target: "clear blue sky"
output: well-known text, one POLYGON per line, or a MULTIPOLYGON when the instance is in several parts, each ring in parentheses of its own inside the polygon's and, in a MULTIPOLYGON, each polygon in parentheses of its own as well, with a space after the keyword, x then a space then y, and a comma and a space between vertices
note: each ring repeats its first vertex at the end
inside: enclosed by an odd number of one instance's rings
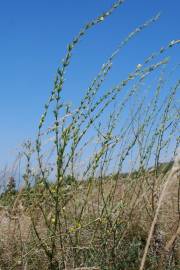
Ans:
MULTIPOLYGON (((61 59, 65 53, 66 45, 79 30, 82 25, 108 8, 114 2, 112 0, 17 0, 0 0, 0 129, 0 167, 10 161, 15 154, 20 144, 27 138, 33 138, 36 131, 38 122, 43 110, 43 106, 47 99, 53 84, 54 76, 61 59)), ((83 94, 83 90, 87 88, 88 84, 97 72, 99 67, 122 39, 137 26, 160 11, 162 11, 162 15, 160 20, 142 33, 126 47, 128 47, 118 59, 117 67, 112 76, 112 81, 116 76, 116 79, 132 69, 130 68, 138 63, 151 52, 159 49, 162 45, 166 45, 171 40, 180 38, 180 0, 171 1, 165 0, 126 0, 124 4, 109 18, 103 23, 88 33, 88 34, 75 51, 73 61, 67 76, 67 81, 65 89, 64 96, 67 100, 77 103, 83 94)))

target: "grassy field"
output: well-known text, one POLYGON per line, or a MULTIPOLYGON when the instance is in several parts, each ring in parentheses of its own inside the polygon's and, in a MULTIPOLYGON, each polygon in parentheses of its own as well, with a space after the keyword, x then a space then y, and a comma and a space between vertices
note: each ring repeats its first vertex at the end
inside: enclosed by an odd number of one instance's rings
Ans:
POLYGON ((165 192, 158 218, 155 222, 146 260, 145 269, 178 269, 178 263, 180 258, 178 237, 179 215, 177 210, 178 194, 178 183, 176 175, 171 175, 172 168, 164 176, 163 171, 159 176, 154 200, 155 206, 152 205, 152 192, 149 188, 149 182, 154 180, 153 173, 146 172, 123 176, 114 176, 104 180, 96 179, 78 182, 74 181, 61 189, 61 195, 59 205, 59 224, 56 233, 54 232, 55 220, 54 198, 49 195, 50 190, 55 197, 57 185, 51 184, 48 191, 41 183, 30 189, 23 188, 20 192, 3 194, 1 198, 1 228, 0 232, 1 238, 1 254, 0 265, 4 269, 82 269, 77 267, 88 267, 83 269, 139 269, 140 263, 143 256, 146 243, 157 209, 161 192, 169 177, 171 178, 165 192), (51 255, 52 249, 54 253, 51 262, 51 255))

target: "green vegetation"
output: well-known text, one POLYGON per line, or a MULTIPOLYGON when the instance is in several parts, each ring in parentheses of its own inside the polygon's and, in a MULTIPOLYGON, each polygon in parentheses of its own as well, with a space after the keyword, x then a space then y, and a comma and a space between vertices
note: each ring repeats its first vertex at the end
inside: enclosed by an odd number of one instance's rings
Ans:
POLYGON ((177 270, 180 257, 178 237, 179 231, 179 191, 178 168, 173 169, 173 158, 177 154, 179 143, 178 135, 180 112, 176 105, 178 91, 180 87, 180 80, 175 81, 170 87, 168 83, 171 75, 179 66, 175 67, 171 73, 167 73, 169 61, 166 54, 176 46, 180 45, 180 40, 174 40, 146 58, 143 63, 137 65, 127 77, 111 88, 101 93, 104 81, 111 71, 113 62, 120 52, 122 47, 147 27, 159 20, 159 14, 135 29, 115 50, 102 66, 99 72, 86 91, 76 110, 62 101, 62 93, 66 72, 70 64, 73 52, 81 39, 87 34, 89 29, 101 23, 117 9, 124 1, 119 0, 112 7, 97 18, 86 24, 67 47, 67 52, 55 78, 54 86, 39 123, 37 139, 34 144, 29 141, 25 144, 22 152, 25 164, 22 187, 16 192, 14 178, 10 178, 5 192, 1 194, 0 203, 0 269, 24 269, 28 270, 49 269, 84 269, 141 270, 166 269, 177 270), (47 115, 52 112, 53 118, 51 127, 46 126, 47 115), (166 86, 166 95, 161 94, 166 86))

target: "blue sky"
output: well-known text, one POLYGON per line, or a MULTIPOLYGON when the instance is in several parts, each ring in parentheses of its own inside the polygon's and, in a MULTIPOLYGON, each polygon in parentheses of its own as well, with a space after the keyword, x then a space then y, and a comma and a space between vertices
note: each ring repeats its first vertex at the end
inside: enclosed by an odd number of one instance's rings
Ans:
MULTIPOLYGON (((67 44, 85 23, 98 15, 112 4, 114 0, 85 0, 33 0, 29 1, 19 0, 0 0, 0 125, 1 129, 0 134, 0 167, 10 162, 15 156, 16 152, 23 141, 28 138, 34 138, 36 132, 39 119, 43 111, 43 106, 47 99, 52 88, 55 74, 61 59, 64 56, 67 44)), ((126 0, 124 4, 110 17, 102 24, 97 26, 96 29, 90 30, 86 38, 82 41, 74 52, 73 60, 66 78, 67 79, 63 95, 65 99, 77 104, 91 80, 95 75, 101 65, 121 40, 127 36, 129 32, 160 11, 162 12, 160 20, 155 24, 151 26, 129 43, 117 60, 116 67, 111 78, 112 81, 119 81, 118 77, 123 77, 134 65, 138 63, 152 52, 158 50, 162 45, 166 45, 171 40, 180 38, 180 0, 171 1, 163 0, 126 0)), ((177 51, 171 56, 177 58, 177 51)))

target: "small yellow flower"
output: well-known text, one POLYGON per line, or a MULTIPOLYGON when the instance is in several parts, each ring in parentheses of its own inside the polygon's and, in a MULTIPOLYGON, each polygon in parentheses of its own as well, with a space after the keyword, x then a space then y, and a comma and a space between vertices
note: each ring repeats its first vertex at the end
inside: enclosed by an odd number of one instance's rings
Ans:
POLYGON ((75 228, 74 227, 70 227, 72 228, 69 228, 69 232, 71 233, 75 232, 75 228))
POLYGON ((40 187, 44 187, 44 183, 42 182, 40 182, 39 185, 40 187))
POLYGON ((106 219, 104 218, 101 219, 102 224, 105 224, 106 223, 106 219))
POLYGON ((77 229, 80 229, 81 228, 81 224, 79 223, 77 223, 76 226, 77 229))
POLYGON ((104 17, 102 16, 98 19, 101 21, 105 20, 104 19, 104 17))
POLYGON ((52 193, 55 193, 56 191, 55 187, 54 189, 53 187, 51 190, 52 193))
POLYGON ((55 218, 52 218, 51 221, 53 225, 55 222, 55 218))
POLYGON ((138 64, 136 68, 139 69, 142 67, 142 64, 138 64))

